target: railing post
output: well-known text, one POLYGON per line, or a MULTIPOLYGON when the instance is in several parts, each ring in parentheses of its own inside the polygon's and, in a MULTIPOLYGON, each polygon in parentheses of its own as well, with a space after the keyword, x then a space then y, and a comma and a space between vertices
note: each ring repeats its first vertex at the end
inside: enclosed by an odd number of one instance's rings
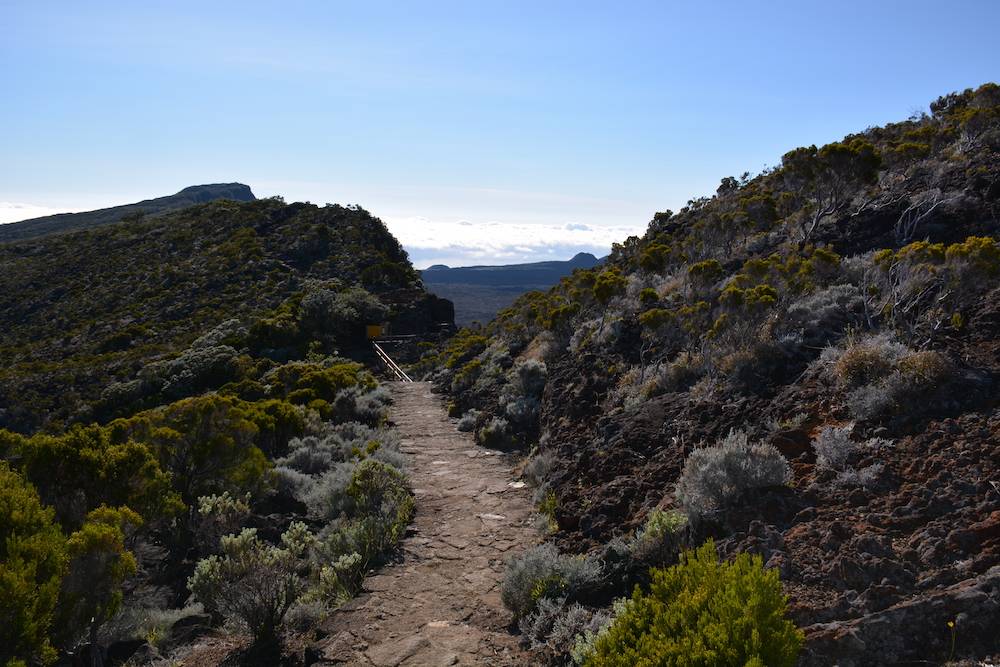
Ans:
POLYGON ((412 382, 412 380, 388 355, 374 339, 372 343, 377 356, 386 366, 390 370, 391 370, 398 380, 405 382, 412 382))

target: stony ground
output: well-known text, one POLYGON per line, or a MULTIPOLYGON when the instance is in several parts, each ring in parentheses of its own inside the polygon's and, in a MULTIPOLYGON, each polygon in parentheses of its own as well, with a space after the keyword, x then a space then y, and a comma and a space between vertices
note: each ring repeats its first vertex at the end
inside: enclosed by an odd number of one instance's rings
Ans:
POLYGON ((538 539, 530 525, 531 503, 528 491, 513 482, 509 463, 496 453, 476 446, 469 434, 459 433, 447 418, 440 398, 430 392, 430 383, 396 383, 391 386, 395 400, 391 416, 403 437, 402 449, 410 461, 410 476, 416 498, 416 517, 402 547, 402 562, 385 568, 365 582, 365 592, 338 612, 325 628, 329 635, 321 644, 323 664, 395 666, 454 665, 510 665, 527 663, 514 638, 506 629, 511 617, 499 601, 504 559, 538 539))

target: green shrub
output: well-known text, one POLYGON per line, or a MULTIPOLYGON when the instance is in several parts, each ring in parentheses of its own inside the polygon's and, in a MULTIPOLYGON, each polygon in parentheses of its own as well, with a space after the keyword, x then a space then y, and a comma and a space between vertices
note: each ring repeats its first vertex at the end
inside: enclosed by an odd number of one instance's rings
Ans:
POLYGON ((57 656, 48 638, 66 564, 65 539, 53 521, 54 511, 42 507, 37 493, 20 475, 10 470, 6 462, 0 461, 0 619, 0 664, 9 665, 21 660, 49 664, 57 656))
POLYGON ((92 425, 74 427, 60 435, 36 434, 30 437, 6 434, 21 472, 35 487, 44 504, 54 508, 60 523, 69 531, 82 525, 85 513, 101 506, 127 506, 148 519, 173 513, 179 506, 176 495, 170 491, 170 476, 163 470, 149 447, 105 427, 92 425))
POLYGON ((481 359, 475 358, 466 363, 456 372, 452 381, 451 387, 452 393, 459 393, 473 386, 481 374, 483 365, 481 359))
POLYGON ((367 389, 374 389, 377 383, 361 364, 353 362, 342 362, 324 366, 317 364, 296 362, 283 365, 265 376, 265 380, 276 387, 276 391, 293 404, 305 405, 317 399, 332 402, 341 390, 357 386, 367 389))
POLYGON ((210 394, 176 402, 164 408, 147 412, 128 420, 118 420, 111 425, 120 438, 133 437, 149 444, 159 459, 162 467, 171 474, 173 486, 189 509, 188 518, 194 518, 198 497, 226 492, 241 493, 257 489, 262 483, 264 474, 270 465, 264 453, 256 446, 259 430, 253 420, 255 416, 252 405, 231 397, 210 394))
POLYGON ((732 562, 719 562, 713 541, 709 541, 696 551, 682 555, 680 564, 669 568, 651 570, 652 582, 648 594, 637 588, 632 597, 620 609, 614 620, 594 641, 592 652, 584 658, 584 665, 633 667, 638 665, 689 666, 793 667, 804 636, 786 617, 786 602, 776 570, 764 570, 760 556, 741 554, 732 562))
POLYGON ((372 544, 366 545, 367 553, 378 554, 396 546, 405 533, 406 527, 413 516, 414 506, 413 496, 407 486, 405 475, 391 466, 373 459, 367 459, 358 464, 346 492, 354 503, 355 511, 359 516, 374 519, 377 529, 371 536, 372 544))
POLYGON ((682 542, 683 532, 687 525, 687 518, 683 513, 675 511, 666 511, 655 509, 650 512, 642 529, 638 530, 628 544, 628 550, 635 559, 648 564, 666 564, 667 560, 672 560, 680 549, 682 542))
POLYGON ((96 641, 99 627, 115 616, 121 607, 124 595, 122 588, 125 580, 136 573, 137 565, 135 557, 126 547, 126 542, 142 522, 138 514, 127 508, 111 508, 103 506, 88 513, 84 525, 67 539, 67 549, 70 559, 68 573, 63 580, 56 617, 58 629, 57 636, 65 646, 72 647, 89 629, 89 640, 96 641))

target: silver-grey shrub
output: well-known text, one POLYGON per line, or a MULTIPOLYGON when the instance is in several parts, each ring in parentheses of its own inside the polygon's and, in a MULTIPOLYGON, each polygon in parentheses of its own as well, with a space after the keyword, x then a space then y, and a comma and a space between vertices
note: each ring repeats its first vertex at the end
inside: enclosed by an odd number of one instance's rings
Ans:
POLYGON ((519 392, 523 396, 536 398, 540 398, 544 390, 547 380, 547 368, 544 362, 529 359, 515 366, 513 372, 519 392))
POLYGON ((407 459, 405 455, 397 449, 391 447, 383 444, 370 454, 371 458, 386 464, 402 472, 407 471, 407 459))
POLYGON ((276 466, 290 469, 306 475, 318 475, 328 470, 335 461, 334 452, 334 447, 330 446, 331 441, 330 437, 324 438, 313 436, 292 439, 289 443, 289 450, 287 455, 276 460, 276 466))
POLYGON ((521 428, 528 428, 537 423, 539 417, 540 407, 540 403, 537 398, 527 396, 523 396, 514 399, 507 403, 504 409, 506 415, 510 422, 521 428))
POLYGON ((848 468, 838 473, 835 481, 837 485, 846 487, 857 486, 868 488, 874 485, 884 468, 883 463, 877 462, 859 469, 848 468))
POLYGON ((333 403, 334 410, 338 418, 343 421, 351 421, 374 425, 381 423, 388 415, 388 407, 392 401, 391 394, 382 386, 368 391, 358 387, 352 387, 344 389, 338 392, 333 403))
POLYGON ((284 466, 276 466, 271 472, 271 483, 275 490, 282 495, 297 498, 301 497, 307 487, 311 487, 314 482, 314 478, 310 475, 303 473, 298 470, 284 466))
POLYGON ((850 437, 854 425, 841 427, 823 427, 812 443, 816 452, 818 469, 836 472, 835 483, 839 486, 859 486, 867 488, 875 483, 884 467, 880 461, 861 468, 856 468, 850 465, 850 460, 857 452, 866 450, 876 452, 892 445, 891 441, 880 438, 872 438, 863 443, 854 442, 850 437))
POLYGON ((601 573, 598 561, 585 557, 560 554, 554 545, 545 543, 531 548, 522 554, 508 561, 501 587, 501 598, 505 606, 512 611, 516 620, 523 618, 534 612, 541 598, 573 600, 599 581, 601 573))
POLYGON ((247 328, 241 324, 239 320, 234 318, 224 321, 192 342, 189 347, 193 349, 204 348, 209 348, 223 345, 230 341, 243 339, 247 336, 248 332, 247 328))
POLYGON ((277 641, 282 623, 288 610, 306 591, 309 583, 302 573, 308 563, 306 557, 315 539, 303 523, 293 523, 282 536, 282 546, 271 545, 258 538, 255 529, 246 528, 240 534, 227 536, 221 539, 221 556, 214 555, 200 561, 188 581, 188 587, 196 599, 204 604, 207 610, 219 613, 224 617, 249 631, 257 643, 268 644, 277 641))
POLYGON ((457 429, 462 432, 471 432, 475 429, 480 412, 475 409, 470 409, 460 418, 457 425, 457 429))
POLYGON ((319 475, 329 469, 334 463, 347 461, 354 457, 356 452, 365 451, 372 440, 378 442, 380 447, 398 451, 400 440, 398 433, 394 429, 376 428, 357 422, 349 422, 326 428, 321 435, 312 435, 301 438, 294 438, 288 443, 289 451, 287 455, 276 460, 275 464, 293 469, 306 474, 319 475))
POLYGON ((237 374, 236 361, 238 354, 234 348, 224 345, 207 347, 189 348, 173 359, 151 363, 140 371, 139 378, 143 386, 158 387, 168 397, 183 397, 207 387, 218 386, 234 378, 237 374))
POLYGON ((894 372, 878 383, 859 386, 848 393, 845 400, 849 412, 853 419, 866 420, 875 419, 893 411, 899 407, 901 397, 906 395, 908 389, 905 378, 899 372, 894 372))
POLYGON ((858 443, 854 442, 850 436, 853 429, 853 424, 840 427, 827 426, 821 429, 812 443, 817 456, 817 468, 838 471, 845 469, 850 459, 858 449, 858 443))
POLYGON ((565 599, 540 599, 536 611, 521 620, 519 627, 533 650, 547 650, 559 657, 569 656, 579 637, 591 633, 595 633, 609 621, 610 615, 604 610, 593 611, 577 603, 567 604, 565 599))
POLYGON ((347 494, 347 489, 351 482, 356 464, 351 462, 343 462, 336 465, 314 481, 311 485, 303 489, 299 498, 307 507, 311 518, 330 521, 353 509, 353 499, 347 494))
POLYGON ((545 484, 556 462, 556 458, 553 452, 547 450, 535 453, 528 461, 524 467, 522 475, 528 483, 534 487, 540 487, 545 484))
POLYGON ((846 326, 859 319, 859 314, 863 311, 864 301, 857 286, 841 284, 823 289, 798 299, 789 306, 782 319, 782 329, 803 334, 810 342, 819 337, 829 340, 829 336, 843 330, 846 326))
POLYGON ((788 463, 776 448, 766 443, 749 443, 745 433, 733 430, 721 443, 714 446, 697 449, 688 456, 675 492, 677 499, 690 520, 697 521, 722 511, 736 501, 749 489, 784 485, 789 482, 791 475, 788 463))

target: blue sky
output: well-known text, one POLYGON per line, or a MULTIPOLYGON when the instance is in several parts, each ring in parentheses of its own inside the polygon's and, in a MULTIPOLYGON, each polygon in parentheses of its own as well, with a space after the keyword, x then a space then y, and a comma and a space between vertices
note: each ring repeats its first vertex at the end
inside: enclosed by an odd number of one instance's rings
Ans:
POLYGON ((642 231, 653 213, 714 191, 720 177, 769 166, 795 145, 828 142, 865 126, 903 119, 943 93, 1000 79, 1000 1, 818 2, 297 2, 0 2, 0 220, 8 221, 52 211, 82 210, 171 193, 193 183, 242 181, 260 196, 282 194, 286 199, 359 204, 385 219, 418 264, 501 263, 570 255, 579 249, 605 253, 611 241, 642 231))

